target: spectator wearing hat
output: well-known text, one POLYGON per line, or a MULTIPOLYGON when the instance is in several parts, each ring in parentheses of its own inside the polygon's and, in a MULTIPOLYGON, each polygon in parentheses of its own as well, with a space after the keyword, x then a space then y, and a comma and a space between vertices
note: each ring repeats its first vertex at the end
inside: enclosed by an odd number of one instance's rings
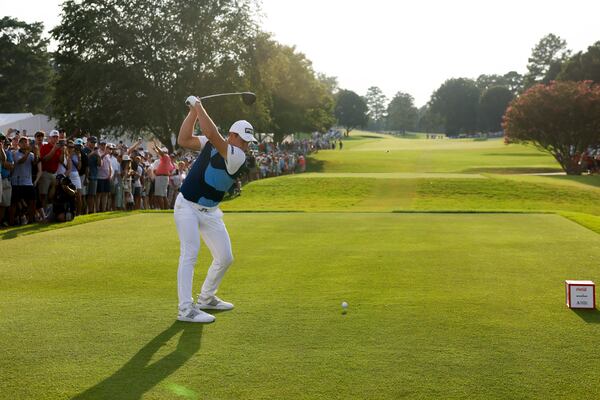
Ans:
POLYGON ((35 209, 35 193, 33 188, 32 173, 35 157, 31 150, 29 140, 25 137, 21 137, 18 142, 19 148, 17 151, 13 151, 14 163, 14 169, 11 176, 12 192, 11 205, 9 209, 9 224, 14 226, 16 212, 23 207, 27 216, 22 219, 21 223, 26 224, 34 221, 35 209))
POLYGON ((103 212, 107 210, 109 205, 108 203, 110 194, 110 179, 111 173, 110 152, 110 148, 107 147, 106 141, 101 139, 98 152, 100 159, 100 166, 98 167, 97 182, 97 192, 96 207, 99 212, 103 212))
POLYGON ((86 177, 87 181, 86 192, 87 193, 86 200, 87 205, 86 209, 87 213, 93 213, 97 211, 96 205, 97 189, 97 181, 98 169, 101 163, 100 157, 96 148, 97 138, 93 136, 89 137, 85 147, 82 152, 87 156, 88 162, 88 167, 86 171, 86 177))
POLYGON ((59 141, 59 132, 56 130, 52 130, 49 135, 48 143, 41 145, 40 154, 42 165, 42 174, 39 181, 38 186, 40 201, 43 208, 46 208, 49 195, 52 194, 56 181, 56 174, 63 151, 64 143, 63 141, 59 141))
POLYGON ((168 209, 169 206, 167 198, 169 182, 169 177, 176 168, 173 164, 169 155, 167 147, 159 147, 155 141, 154 143, 154 149, 157 153, 159 157, 158 164, 154 170, 155 182, 154 189, 155 203, 157 208, 162 209, 168 209))

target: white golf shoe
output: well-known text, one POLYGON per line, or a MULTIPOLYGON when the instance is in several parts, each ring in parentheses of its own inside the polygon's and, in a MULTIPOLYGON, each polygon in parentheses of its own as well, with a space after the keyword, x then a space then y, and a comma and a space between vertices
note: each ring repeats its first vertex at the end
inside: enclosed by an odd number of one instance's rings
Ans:
POLYGON ((222 310, 224 311, 234 309, 234 304, 224 301, 216 296, 215 295, 212 299, 206 302, 201 302, 199 299, 197 306, 200 310, 222 310))
POLYGON ((204 312, 199 309, 193 305, 189 305, 189 306, 179 309, 177 320, 186 322, 203 323, 211 323, 215 321, 215 317, 212 315, 204 312))

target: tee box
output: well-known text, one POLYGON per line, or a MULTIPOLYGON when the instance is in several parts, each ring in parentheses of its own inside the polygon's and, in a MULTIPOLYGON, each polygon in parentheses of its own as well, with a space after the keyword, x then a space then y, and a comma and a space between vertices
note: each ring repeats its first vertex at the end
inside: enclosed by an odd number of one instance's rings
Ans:
POLYGON ((568 308, 572 308, 595 309, 595 285, 593 281, 565 280, 566 301, 568 308))

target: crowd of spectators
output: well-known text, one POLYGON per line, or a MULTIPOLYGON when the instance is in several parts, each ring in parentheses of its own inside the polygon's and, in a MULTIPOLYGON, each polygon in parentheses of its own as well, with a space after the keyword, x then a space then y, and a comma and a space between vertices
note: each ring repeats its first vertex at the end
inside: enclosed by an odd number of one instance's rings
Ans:
MULTIPOLYGON (((72 220, 75 216, 107 211, 173 208, 180 187, 195 158, 194 154, 184 152, 170 153, 167 148, 154 140, 144 144, 141 138, 129 147, 121 141, 117 144, 92 135, 69 135, 63 130, 54 130, 47 134, 40 130, 30 138, 25 131, 11 130, 5 135, 0 132, 0 171, 2 178, 0 189, 0 227, 28 224, 38 222, 62 222, 72 220)), ((341 135, 334 130, 323 134, 317 132, 309 138, 301 140, 286 139, 283 143, 264 142, 250 149, 247 160, 247 169, 230 191, 229 196, 241 195, 242 185, 257 179, 304 172, 307 166, 307 155, 322 149, 342 148, 341 135)))
POLYGON ((577 163, 581 166, 581 171, 586 172, 589 174, 596 174, 600 173, 600 147, 590 147, 585 151, 581 153, 575 151, 573 146, 571 146, 570 153, 573 161, 577 163))

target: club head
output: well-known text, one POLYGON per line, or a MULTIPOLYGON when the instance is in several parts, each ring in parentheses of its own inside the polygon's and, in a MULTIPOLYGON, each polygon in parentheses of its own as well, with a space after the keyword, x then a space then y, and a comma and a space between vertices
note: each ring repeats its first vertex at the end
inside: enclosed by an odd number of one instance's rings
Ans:
POLYGON ((254 93, 250 92, 243 92, 241 94, 243 102, 247 105, 251 105, 255 103, 256 99, 256 95, 254 93))

